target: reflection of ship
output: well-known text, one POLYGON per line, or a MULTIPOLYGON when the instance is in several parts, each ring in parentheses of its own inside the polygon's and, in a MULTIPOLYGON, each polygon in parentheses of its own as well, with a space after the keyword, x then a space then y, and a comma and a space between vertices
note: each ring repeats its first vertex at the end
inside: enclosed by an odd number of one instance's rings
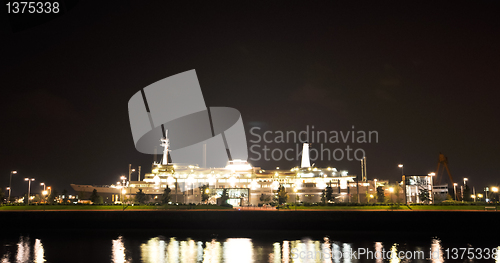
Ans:
MULTIPOLYGON (((160 142, 164 149, 161 162, 154 162, 150 173, 145 174, 144 180, 132 181, 124 180, 120 183, 108 186, 77 185, 71 184, 72 188, 79 193, 81 200, 89 197, 94 188, 106 203, 118 202, 134 197, 139 190, 146 194, 151 202, 160 202, 162 195, 167 187, 171 189, 170 196, 170 201, 174 203, 200 203, 208 198, 207 202, 214 203, 222 196, 225 188, 228 196, 227 202, 235 206, 244 205, 256 205, 271 202, 279 185, 283 185, 289 194, 289 202, 299 201, 312 203, 321 201, 321 194, 328 184, 334 189, 334 195, 340 201, 349 201, 356 192, 356 184, 354 180, 356 176, 348 175, 346 171, 339 171, 334 168, 323 168, 311 167, 309 163, 308 145, 304 144, 304 153, 301 167, 296 167, 289 170, 264 170, 257 167, 253 167, 245 160, 234 159, 229 161, 225 167, 219 168, 203 168, 196 164, 168 163, 169 141, 165 136, 160 142)), ((366 182, 360 182, 359 195, 375 189, 368 189, 371 185, 366 182)))

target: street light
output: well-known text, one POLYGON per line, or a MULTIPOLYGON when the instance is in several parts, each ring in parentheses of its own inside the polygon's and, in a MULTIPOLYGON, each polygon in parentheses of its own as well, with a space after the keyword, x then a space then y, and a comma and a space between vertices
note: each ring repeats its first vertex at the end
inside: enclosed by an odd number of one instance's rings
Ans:
POLYGON ((120 178, 122 181, 122 188, 123 190, 121 191, 122 195, 122 199, 121 202, 122 200, 122 204, 125 198, 126 190, 125 191, 126 182, 125 184, 126 177, 122 175, 120 178))
POLYGON ((131 164, 129 164, 128 179, 130 182, 131 180, 131 176, 132 172, 136 172, 134 171, 136 170, 131 168, 131 164))
POLYGON ((461 190, 462 202, 464 202, 465 197, 464 193, 466 189, 466 183, 468 180, 468 178, 463 178, 463 189, 461 186, 461 190))
MULTIPOLYGON (((6 190, 10 191, 10 187, 7 187, 6 190)), ((8 201, 8 200, 7 199, 7 201, 8 201)))
POLYGON ((8 201, 10 204, 11 195, 11 191, 12 185, 11 187, 12 174, 17 174, 17 171, 13 170, 15 171, 11 171, 10 174, 10 178, 8 190, 9 190, 9 196, 8 201))
POLYGON ((457 183, 452 184, 454 185, 454 199, 457 200, 456 189, 457 183))
POLYGON ((391 204, 393 201, 393 196, 394 188, 392 187, 390 187, 389 190, 391 194, 391 204))
POLYGON ((129 181, 131 181, 131 174, 136 171, 135 169, 131 169, 129 172, 129 181))
POLYGON ((476 198, 475 200, 476 196, 475 195, 471 195, 471 199, 472 197, 475 203, 476 202, 476 198))
POLYGON ((28 181, 29 184, 28 189, 28 197, 27 195, 28 200, 27 204, 29 205, 30 197, 30 193, 31 181, 32 181, 36 180, 33 178, 25 178, 25 181, 28 181))
POLYGON ((47 192, 46 190, 46 186, 44 182, 43 182, 39 184, 44 187, 44 191, 43 189, 42 194, 44 196, 44 200, 47 192))
POLYGON ((403 168, 403 164, 399 164, 398 167, 401 168, 402 173, 402 177, 404 175, 403 168))

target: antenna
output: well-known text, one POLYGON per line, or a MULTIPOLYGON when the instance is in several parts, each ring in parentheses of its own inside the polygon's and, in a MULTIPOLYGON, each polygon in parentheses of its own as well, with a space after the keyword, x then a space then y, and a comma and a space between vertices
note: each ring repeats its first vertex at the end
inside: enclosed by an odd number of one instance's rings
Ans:
POLYGON ((168 165, 168 158, 169 144, 169 140, 167 136, 168 134, 168 130, 166 130, 165 133, 165 138, 163 138, 159 141, 161 141, 161 146, 164 147, 162 162, 162 165, 168 165))

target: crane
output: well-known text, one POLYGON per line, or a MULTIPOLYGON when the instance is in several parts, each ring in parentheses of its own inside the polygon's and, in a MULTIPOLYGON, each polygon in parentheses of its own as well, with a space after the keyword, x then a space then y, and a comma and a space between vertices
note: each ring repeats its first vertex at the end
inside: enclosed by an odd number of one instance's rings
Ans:
MULTIPOLYGON (((454 182, 448 166, 448 160, 446 156, 444 154, 440 153, 439 154, 439 159, 437 167, 435 174, 436 174, 436 178, 438 178, 439 171, 440 169, 440 165, 442 164, 444 168, 443 169, 445 168, 448 174, 450 181, 450 182, 454 187, 454 182)), ((439 177, 439 184, 441 181, 441 177, 439 177)), ((459 198, 457 194, 457 196, 457 201, 459 198)))

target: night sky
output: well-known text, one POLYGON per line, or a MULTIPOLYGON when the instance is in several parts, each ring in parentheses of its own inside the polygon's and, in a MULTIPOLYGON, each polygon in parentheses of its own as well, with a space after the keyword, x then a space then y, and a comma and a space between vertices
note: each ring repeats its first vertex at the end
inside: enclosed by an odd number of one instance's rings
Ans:
MULTIPOLYGON (((63 14, 55 17, 6 16, 6 7, 2 6, 0 76, 2 96, 1 110, 0 187, 8 187, 10 169, 20 172, 13 179, 13 195, 20 195, 27 191, 23 177, 36 177, 35 192, 41 181, 59 190, 72 190, 69 184, 111 184, 128 171, 128 164, 143 166, 143 172, 149 172, 154 157, 136 152, 132 138, 128 116, 128 99, 140 89, 161 79, 192 69, 196 70, 207 106, 235 107, 242 114, 248 141, 254 139, 248 131, 253 127, 260 127, 262 131, 301 131, 312 125, 318 130, 351 131, 354 124, 355 130, 378 131, 379 143, 363 144, 342 143, 325 145, 330 148, 363 148, 367 154, 368 178, 401 180, 401 170, 396 166, 403 162, 405 174, 426 174, 436 169, 439 152, 447 155, 452 176, 460 183, 465 176, 476 188, 500 183, 498 168, 499 151, 500 18, 496 1, 482 1, 460 4, 456 1, 440 2, 406 1, 404 6, 386 2, 327 3, 323 2, 274 2, 265 4, 232 2, 216 3, 203 2, 180 5, 168 2, 108 1, 85 2, 67 1, 63 14)), ((317 166, 349 170, 350 174, 360 174, 359 161, 315 161, 317 166)), ((291 169, 300 161, 251 161, 264 169, 291 169)), ((285 149, 295 144, 276 144, 268 146, 285 149)))

